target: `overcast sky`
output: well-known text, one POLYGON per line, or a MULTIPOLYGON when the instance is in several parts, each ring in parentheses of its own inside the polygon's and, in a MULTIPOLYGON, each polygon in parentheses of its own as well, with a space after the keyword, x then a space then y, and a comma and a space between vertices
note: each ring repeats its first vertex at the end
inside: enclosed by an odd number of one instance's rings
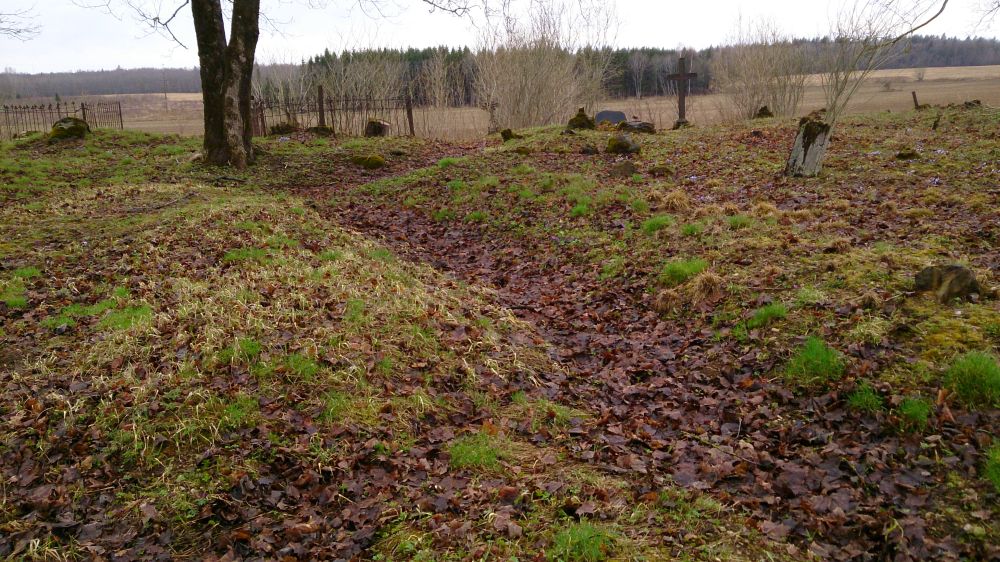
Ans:
MULTIPOLYGON (((81 7, 77 4, 102 0, 5 0, 0 0, 0 12, 31 8, 41 32, 31 41, 23 42, 0 37, 0 67, 30 72, 147 67, 192 67, 197 65, 189 7, 183 10, 174 31, 189 48, 185 49, 159 36, 146 36, 146 30, 127 10, 115 17, 101 10, 81 7)), ((269 15, 281 30, 280 34, 264 30, 259 43, 257 59, 263 62, 300 60, 328 48, 333 51, 368 46, 411 47, 476 45, 477 32, 472 21, 443 13, 432 13, 418 0, 389 0, 396 3, 383 5, 383 15, 360 9, 356 0, 328 0, 325 9, 308 8, 309 0, 263 0, 269 15)), ((616 43, 621 46, 684 47, 700 48, 724 42, 742 13, 743 19, 769 18, 794 36, 822 36, 839 0, 617 0, 618 27, 616 43)), ((943 17, 924 30, 928 34, 956 36, 978 35, 997 38, 998 25, 981 26, 977 8, 983 0, 953 0, 943 17)), ((175 5, 182 0, 148 0, 150 4, 175 5)))

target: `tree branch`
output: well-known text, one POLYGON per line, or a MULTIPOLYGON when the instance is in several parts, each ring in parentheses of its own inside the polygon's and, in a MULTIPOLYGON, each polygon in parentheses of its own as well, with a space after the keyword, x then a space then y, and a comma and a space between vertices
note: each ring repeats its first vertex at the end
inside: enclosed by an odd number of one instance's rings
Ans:
POLYGON ((11 12, 0 12, 0 36, 6 37, 23 41, 33 38, 39 32, 39 27, 31 22, 31 9, 27 9, 11 12))

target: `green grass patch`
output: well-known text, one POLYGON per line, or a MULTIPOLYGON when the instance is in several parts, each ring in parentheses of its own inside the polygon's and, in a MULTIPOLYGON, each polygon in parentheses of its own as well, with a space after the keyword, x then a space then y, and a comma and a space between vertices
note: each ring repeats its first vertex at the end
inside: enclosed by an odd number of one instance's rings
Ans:
POLYGON ((41 275, 41 271, 39 268, 31 266, 15 269, 13 272, 13 277, 16 278, 25 280, 30 279, 37 277, 41 275))
POLYGON ((554 536, 551 550, 548 559, 563 562, 600 562, 608 559, 613 553, 616 540, 616 535, 609 530, 591 523, 582 521, 568 524, 564 527, 554 536))
POLYGON ((446 208, 442 208, 434 211, 433 210, 432 217, 436 222, 445 222, 450 221, 455 219, 457 215, 453 210, 446 208))
POLYGON ((217 361, 221 364, 230 364, 236 361, 241 361, 251 363, 255 361, 260 355, 262 351, 262 345, 256 339, 250 338, 238 338, 236 342, 231 346, 220 351, 217 356, 217 361))
POLYGON ((477 433, 461 437, 452 442, 449 448, 451 467, 458 469, 494 469, 499 466, 499 462, 505 453, 505 448, 499 439, 484 433, 477 433))
POLYGON ((321 252, 318 256, 320 260, 329 262, 338 261, 344 258, 344 252, 339 250, 328 250, 321 252))
POLYGON ((826 293, 815 287, 801 287, 796 295, 795 302, 796 306, 801 307, 813 306, 824 302, 828 299, 826 293))
POLYGON ((949 386, 964 404, 974 407, 995 407, 1000 406, 1000 365, 995 355, 979 351, 971 351, 957 357, 948 369, 945 377, 949 386))
POLYGON ((656 215, 642 222, 640 228, 644 234, 651 235, 673 224, 675 221, 674 217, 670 215, 656 215))
POLYGON ((767 326, 779 320, 786 318, 788 313, 787 307, 781 303, 772 303, 756 310, 747 322, 748 329, 755 329, 767 326))
POLYGON ((293 353, 286 356, 284 362, 285 368, 288 373, 304 380, 309 381, 313 380, 321 369, 320 365, 313 359, 300 353, 293 353))
POLYGON ((104 329, 121 330, 128 329, 136 325, 148 322, 152 317, 152 311, 149 306, 143 305, 141 306, 127 307, 123 309, 113 311, 106 315, 98 324, 98 328, 104 329))
POLYGON ((260 248, 240 248, 227 251, 221 260, 225 263, 252 262, 261 263, 267 260, 267 250, 260 248))
POLYGON ((1000 495, 1000 443, 996 443, 990 449, 986 451, 983 472, 983 477, 992 484, 995 491, 1000 495))
POLYGON ((623 257, 617 256, 603 263, 601 269, 599 276, 599 279, 603 281, 620 276, 624 269, 625 261, 623 257))
POLYGON ((345 303, 344 322, 355 326, 365 324, 367 321, 367 317, 365 313, 366 309, 366 303, 360 299, 350 299, 345 303))
POLYGON ((254 397, 240 393, 234 399, 226 404, 223 410, 220 421, 220 429, 225 430, 234 430, 253 426, 260 420, 260 414, 258 400, 254 397))
POLYGON ((336 391, 330 391, 323 397, 323 411, 320 417, 320 421, 331 422, 336 422, 344 419, 351 409, 351 401, 349 397, 342 392, 336 391))
POLYGON ((482 223, 486 221, 488 217, 486 212, 477 210, 469 213, 465 216, 465 222, 476 223, 482 223))
POLYGON ((821 339, 817 337, 809 337, 800 349, 790 360, 785 369, 785 378, 790 382, 804 386, 825 384, 837 380, 843 375, 845 368, 844 360, 838 351, 830 347, 821 339))
POLYGON ((675 260, 667 263, 662 267, 659 276, 659 280, 662 285, 673 286, 679 285, 708 268, 708 263, 705 259, 696 258, 690 259, 675 260))
POLYGON ((586 203, 578 203, 571 208, 570 212, 570 216, 574 218, 578 218, 586 216, 591 214, 591 210, 590 206, 586 203))
POLYGON ((898 409, 898 414, 900 419, 901 427, 904 431, 922 431, 927 427, 929 418, 933 410, 933 404, 928 400, 921 397, 908 397, 903 400, 898 409))
POLYGON ((753 221, 749 216, 738 214, 736 215, 726 217, 727 223, 730 229, 737 230, 746 229, 752 225, 753 221))
POLYGON ((856 411, 871 413, 875 413, 883 409, 884 402, 882 398, 868 382, 864 381, 849 395, 847 400, 849 408, 856 411))
POLYGON ((465 159, 458 157, 444 157, 437 162, 437 166, 441 169, 446 169, 452 167, 460 163, 465 159))
POLYGON ((688 237, 692 237, 700 235, 704 230, 704 224, 697 222, 693 223, 687 223, 681 226, 680 232, 683 236, 688 237))

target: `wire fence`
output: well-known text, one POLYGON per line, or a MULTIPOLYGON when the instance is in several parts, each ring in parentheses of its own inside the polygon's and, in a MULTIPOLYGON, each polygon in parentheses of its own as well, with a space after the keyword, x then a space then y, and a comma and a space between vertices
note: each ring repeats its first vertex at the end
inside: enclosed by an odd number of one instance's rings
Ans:
POLYGON ((315 98, 299 101, 254 101, 252 105, 253 135, 258 136, 284 133, 316 127, 328 127, 333 134, 345 136, 362 136, 369 121, 380 121, 388 124, 388 134, 398 136, 415 134, 412 99, 408 96, 389 98, 325 98, 322 89, 318 89, 315 98))
POLYGON ((50 130, 54 122, 65 117, 78 117, 87 122, 92 129, 105 128, 124 129, 121 103, 117 101, 92 102, 27 105, 0 105, 0 139, 11 139, 29 132, 50 130))

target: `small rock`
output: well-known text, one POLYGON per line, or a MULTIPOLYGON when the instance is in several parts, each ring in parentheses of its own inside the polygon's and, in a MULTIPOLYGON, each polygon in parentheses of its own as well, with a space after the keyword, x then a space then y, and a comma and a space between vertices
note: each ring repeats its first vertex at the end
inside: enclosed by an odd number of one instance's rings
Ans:
POLYGON ((624 134, 611 137, 608 142, 606 152, 612 154, 638 154, 642 148, 628 135, 624 134))
POLYGON ((956 265, 939 265, 925 268, 915 275, 915 287, 917 291, 933 291, 940 303, 949 303, 955 299, 970 300, 977 298, 983 294, 982 289, 973 272, 964 266, 956 265))
POLYGON ((674 170, 668 166, 660 164, 662 165, 655 165, 648 169, 648 173, 652 176, 657 178, 668 177, 673 176, 674 170))
POLYGON ((519 146, 514 149, 514 152, 520 155, 525 156, 530 155, 532 152, 531 148, 524 146, 519 146))
POLYGON ((629 160, 625 160, 616 164, 610 169, 609 173, 612 177, 621 178, 629 178, 638 173, 638 170, 634 163, 629 160))
POLYGON ((880 296, 873 291, 869 291, 863 294, 859 303, 862 309, 869 310, 873 310, 879 308, 882 304, 882 300, 880 296))
POLYGON ((500 134, 503 142, 507 142, 511 140, 518 139, 523 139, 524 137, 515 133, 509 128, 501 131, 500 134))
POLYGON ((624 132, 653 134, 655 131, 655 127, 653 123, 637 120, 627 120, 629 121, 624 121, 618 124, 617 130, 624 132))
POLYGON ((572 136, 576 135, 576 132, 571 129, 564 129, 560 134, 560 135, 565 136, 572 136))
POLYGON ((598 148, 592 144, 586 144, 581 148, 580 153, 584 155, 596 155, 600 153, 598 148))
POLYGON ((773 118, 774 114, 766 104, 760 108, 755 114, 754 119, 758 119, 773 118))
POLYGON ((369 170, 378 169, 384 167, 386 163, 384 157, 376 154, 361 156, 360 155, 351 157, 351 162, 369 170))
POLYGON ((898 152, 895 157, 898 160, 907 161, 920 159, 920 155, 916 151, 912 149, 905 149, 898 152))

